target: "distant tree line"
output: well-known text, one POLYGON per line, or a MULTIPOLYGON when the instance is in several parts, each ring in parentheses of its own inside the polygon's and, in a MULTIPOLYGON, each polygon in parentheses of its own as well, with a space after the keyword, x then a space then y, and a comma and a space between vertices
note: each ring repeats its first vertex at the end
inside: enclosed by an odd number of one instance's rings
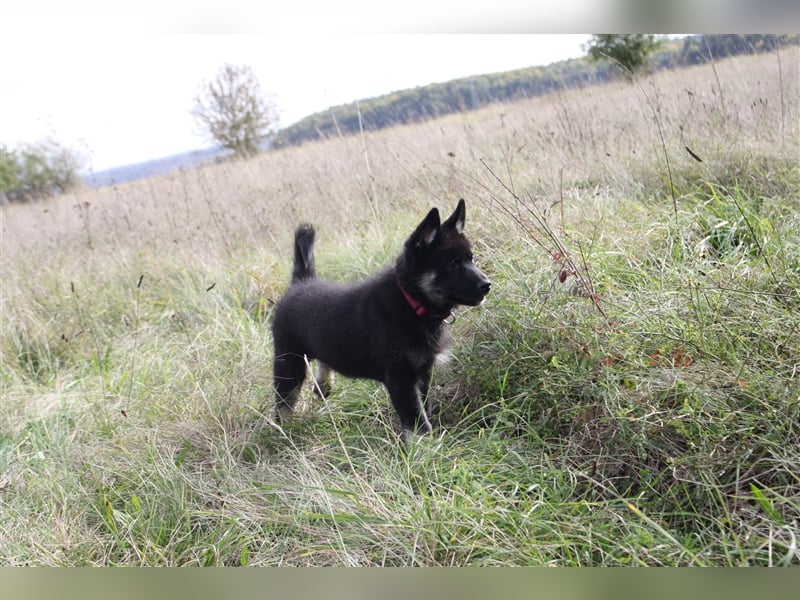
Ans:
POLYGON ((543 95, 556 90, 604 80, 610 66, 603 64, 589 64, 582 58, 555 63, 547 67, 533 67, 500 73, 473 76, 396 92, 370 99, 335 107, 309 116, 299 122, 280 131, 277 136, 278 143, 294 144, 335 135, 355 133, 362 127, 366 130, 373 130, 436 118, 447 114, 478 109, 492 102, 502 102, 543 95))
POLYGON ((796 34, 769 35, 757 34, 716 34, 714 35, 697 35, 684 38, 675 66, 687 66, 699 64, 709 61, 712 56, 714 60, 726 57, 747 54, 753 54, 773 51, 783 46, 800 44, 800 37, 796 34))
MULTIPOLYGON (((539 96, 560 89, 566 89, 611 80, 617 76, 618 70, 610 62, 594 62, 585 58, 557 62, 545 67, 532 67, 500 73, 474 76, 397 92, 371 99, 334 107, 312 115, 280 131, 276 137, 276 145, 291 145, 327 137, 357 133, 360 129, 371 130, 426 120, 452 113, 477 109, 494 102, 504 102, 539 96)), ((694 65, 731 56, 771 51, 782 46, 800 43, 800 34, 766 35, 715 34, 711 35, 695 35, 663 43, 650 57, 650 69, 657 70, 694 65)))

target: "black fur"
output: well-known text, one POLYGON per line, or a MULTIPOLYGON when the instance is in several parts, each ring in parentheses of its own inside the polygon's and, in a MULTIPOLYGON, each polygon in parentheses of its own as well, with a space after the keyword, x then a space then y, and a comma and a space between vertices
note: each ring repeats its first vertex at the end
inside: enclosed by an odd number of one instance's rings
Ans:
POLYGON ((320 361, 324 375, 331 369, 349 377, 368 378, 383 382, 400 419, 405 439, 414 432, 427 433, 432 429, 424 406, 435 358, 445 349, 447 341, 445 320, 456 305, 479 305, 490 289, 490 283, 473 263, 469 240, 463 235, 465 204, 460 200, 453 214, 442 224, 436 207, 432 209, 408 239, 394 266, 365 281, 344 285, 316 279, 314 269, 314 228, 309 225, 300 225, 295 236, 295 255, 292 285, 276 305, 272 327, 274 340, 274 379, 278 416, 291 413, 306 372, 306 358, 320 361))

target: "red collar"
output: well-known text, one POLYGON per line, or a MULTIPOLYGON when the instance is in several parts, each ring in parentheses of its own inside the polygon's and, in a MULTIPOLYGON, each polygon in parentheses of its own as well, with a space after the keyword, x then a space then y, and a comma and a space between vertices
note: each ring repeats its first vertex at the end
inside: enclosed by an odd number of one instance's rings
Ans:
POLYGON ((448 312, 447 314, 437 314, 433 313, 425 306, 412 296, 398 283, 398 286, 404 297, 417 316, 422 317, 426 317, 434 319, 445 319, 451 316, 452 313, 448 312))

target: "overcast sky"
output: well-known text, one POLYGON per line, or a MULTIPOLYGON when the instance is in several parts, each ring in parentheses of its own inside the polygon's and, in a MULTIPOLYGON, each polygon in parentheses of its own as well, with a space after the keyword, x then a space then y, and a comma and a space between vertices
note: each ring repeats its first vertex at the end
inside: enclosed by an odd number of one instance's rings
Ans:
MULTIPOLYGON (((0 10, 0 144, 16 146, 49 136, 80 151, 87 159, 87 166, 96 171, 210 146, 191 118, 191 104, 201 82, 214 76, 222 63, 248 64, 254 69, 264 91, 274 95, 283 127, 327 107, 411 87, 466 76, 548 63, 585 54, 581 47, 589 35, 429 34, 392 33, 386 22, 381 25, 361 24, 356 13, 331 15, 323 12, 240 13, 226 22, 194 11, 186 22, 161 15, 161 21, 143 22, 139 12, 111 11, 92 12, 93 7, 125 4, 84 2, 84 12, 62 11, 63 4, 28 0, 14 8, 5 3, 0 10), (373 29, 384 29, 379 33, 363 33, 373 29)), ((190 12, 198 3, 174 1, 190 12)))

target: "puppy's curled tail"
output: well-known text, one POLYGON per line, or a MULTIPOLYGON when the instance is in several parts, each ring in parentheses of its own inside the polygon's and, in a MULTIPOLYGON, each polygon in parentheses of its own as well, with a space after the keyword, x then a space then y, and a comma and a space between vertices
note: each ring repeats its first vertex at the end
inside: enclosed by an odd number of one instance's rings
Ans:
POLYGON ((316 277, 314 261, 314 253, 315 231, 313 226, 309 224, 302 224, 297 229, 295 233, 294 254, 294 258, 292 278, 292 284, 316 277))

